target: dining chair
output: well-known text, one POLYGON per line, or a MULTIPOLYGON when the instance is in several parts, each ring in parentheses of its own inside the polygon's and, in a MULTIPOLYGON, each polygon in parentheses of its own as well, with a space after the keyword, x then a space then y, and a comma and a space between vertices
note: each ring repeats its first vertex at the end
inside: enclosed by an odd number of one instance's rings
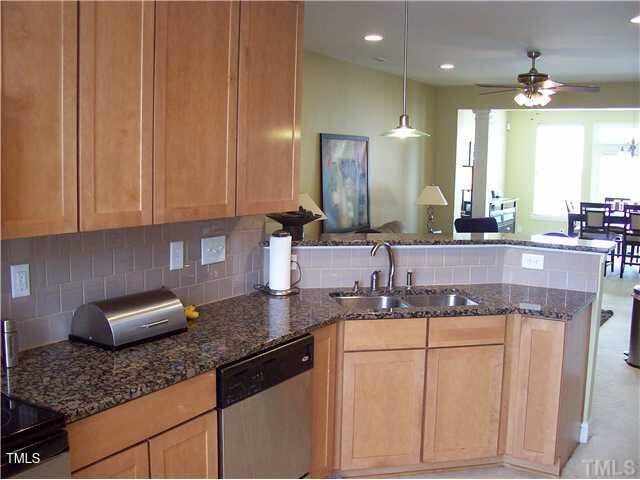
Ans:
MULTIPOLYGON (((580 202, 580 231, 579 238, 593 240, 609 240, 621 242, 620 235, 610 232, 610 225, 611 205, 606 203, 586 202, 580 202)), ((606 257, 603 274, 606 276, 608 267, 614 272, 614 266, 617 247, 606 257)))
POLYGON ((611 237, 609 218, 611 214, 611 205, 606 203, 584 202, 580 202, 580 238, 585 239, 604 239, 609 240, 611 237))
POLYGON ((623 277, 625 266, 638 266, 640 271, 640 205, 625 205, 624 209, 625 225, 625 229, 622 238, 620 278, 623 277))
POLYGON ((454 225, 457 233, 498 233, 498 227, 497 220, 493 217, 484 217, 472 218, 462 217, 455 220, 454 225))

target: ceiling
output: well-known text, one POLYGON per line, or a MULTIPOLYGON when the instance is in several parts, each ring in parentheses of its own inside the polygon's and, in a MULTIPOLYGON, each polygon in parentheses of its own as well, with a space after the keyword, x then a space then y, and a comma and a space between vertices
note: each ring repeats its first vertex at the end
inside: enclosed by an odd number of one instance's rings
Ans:
MULTIPOLYGON (((514 82, 517 73, 525 72, 531 67, 525 53, 531 47, 541 50, 542 56, 537 65, 539 70, 550 74, 556 80, 566 82, 593 82, 637 81, 640 77, 640 25, 630 23, 629 19, 640 14, 640 3, 608 1, 586 2, 561 1, 493 2, 424 1, 409 3, 409 77, 435 85, 467 85, 479 82, 514 82), (438 68, 441 63, 454 63, 455 70, 444 71, 438 68)), ((403 4, 399 2, 326 2, 306 1, 305 6, 305 48, 338 59, 400 75, 402 69, 403 4), (384 41, 374 43, 363 41, 363 35, 374 32, 384 35, 384 41), (385 58, 384 62, 377 61, 376 57, 385 58)))

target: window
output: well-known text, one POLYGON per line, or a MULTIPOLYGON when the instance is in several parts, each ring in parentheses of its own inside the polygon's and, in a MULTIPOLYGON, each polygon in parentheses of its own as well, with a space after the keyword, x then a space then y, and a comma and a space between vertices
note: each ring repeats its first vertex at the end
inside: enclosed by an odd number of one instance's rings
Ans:
POLYGON ((603 201, 605 197, 629 198, 636 201, 640 196, 640 152, 636 152, 636 155, 632 157, 628 150, 621 151, 623 146, 627 147, 634 137, 636 143, 640 142, 640 128, 631 124, 601 124, 595 126, 595 134, 594 141, 591 197, 593 201, 603 201))
POLYGON ((576 205, 580 202, 583 161, 584 157, 584 127, 580 125, 560 125, 542 124, 537 127, 535 161, 533 214, 546 217, 561 217, 566 216, 566 201, 571 202, 576 205))

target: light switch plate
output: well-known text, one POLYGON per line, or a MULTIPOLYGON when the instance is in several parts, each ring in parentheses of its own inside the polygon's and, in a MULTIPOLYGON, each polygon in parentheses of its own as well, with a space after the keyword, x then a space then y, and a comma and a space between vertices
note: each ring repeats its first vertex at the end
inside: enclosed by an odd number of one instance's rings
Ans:
POLYGON ((178 270, 184 267, 184 241, 175 241, 170 243, 170 270, 178 270))
POLYGON ((206 265, 225 261, 226 253, 226 236, 218 236, 214 237, 201 238, 201 261, 202 265, 206 265))
POLYGON ((10 266, 11 280, 11 286, 12 298, 16 298, 28 296, 30 295, 30 281, 29 264, 20 264, 10 266))
POLYGON ((544 255, 529 254, 523 253, 521 263, 522 268, 528 269, 543 270, 544 268, 544 255))

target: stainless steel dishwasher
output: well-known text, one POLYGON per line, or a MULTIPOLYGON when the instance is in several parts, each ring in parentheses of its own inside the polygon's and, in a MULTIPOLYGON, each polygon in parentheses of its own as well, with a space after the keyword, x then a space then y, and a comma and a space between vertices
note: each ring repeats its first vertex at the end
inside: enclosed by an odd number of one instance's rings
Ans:
POLYGON ((301 478, 308 474, 311 454, 311 370, 313 366, 313 336, 306 335, 288 343, 262 352, 217 369, 217 384, 219 431, 219 471, 221 478, 301 478))

